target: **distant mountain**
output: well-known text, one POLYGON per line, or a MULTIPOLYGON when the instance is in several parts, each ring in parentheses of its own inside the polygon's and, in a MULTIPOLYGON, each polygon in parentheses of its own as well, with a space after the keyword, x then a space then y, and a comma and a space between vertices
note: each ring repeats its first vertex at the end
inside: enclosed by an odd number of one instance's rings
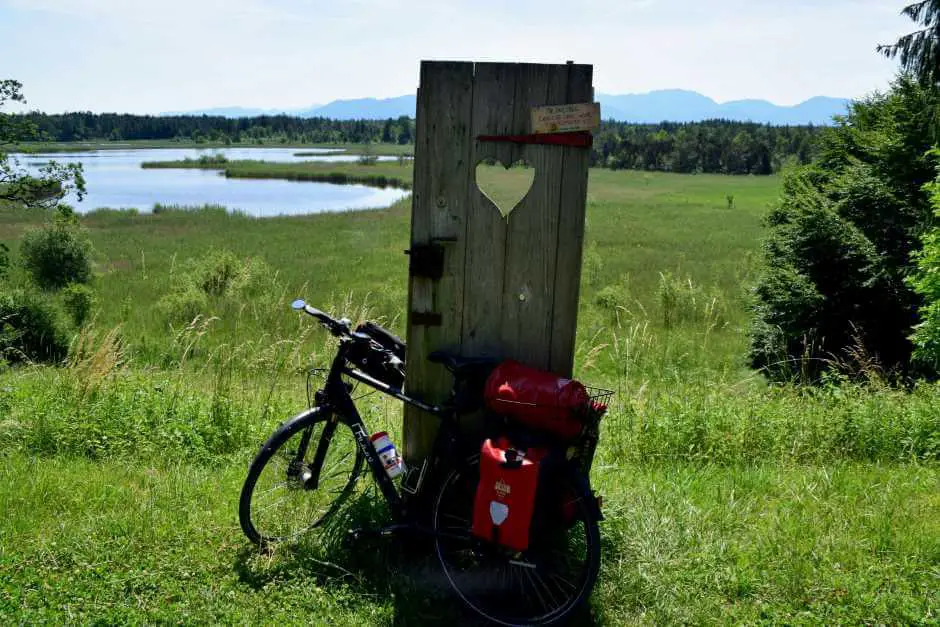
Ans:
POLYGON ((335 100, 323 106, 315 107, 297 113, 302 117, 324 117, 341 120, 360 119, 379 119, 396 118, 402 116, 414 117, 416 110, 416 95, 406 95, 398 97, 382 99, 368 98, 341 100, 335 100))
POLYGON ((779 125, 807 124, 822 125, 832 124, 832 116, 846 114, 849 99, 816 97, 794 106, 780 106, 764 100, 753 99, 732 101, 720 104, 712 99, 693 91, 677 90, 662 90, 643 94, 634 94, 617 96, 600 94, 596 97, 600 103, 604 119, 642 123, 657 123, 662 121, 683 122, 693 122, 709 119, 723 119, 779 125))
POLYGON ((173 111, 160 113, 161 116, 200 116, 204 115, 211 116, 219 116, 231 118, 241 118, 254 117, 271 113, 263 109, 236 107, 219 107, 209 109, 186 111, 173 111))
MULTIPOLYGON (((849 99, 816 97, 794 106, 780 106, 764 100, 750 99, 720 103, 694 91, 676 89, 655 91, 643 94, 608 95, 599 93, 596 98, 601 104, 602 118, 636 123, 693 122, 717 118, 738 121, 748 121, 775 125, 832 124, 832 116, 846 114, 849 99)), ((404 115, 415 117, 416 98, 413 94, 398 97, 382 99, 369 98, 336 100, 325 105, 299 110, 267 110, 232 107, 180 113, 194 115, 223 115, 229 117, 248 117, 258 115, 288 114, 306 118, 323 117, 342 120, 396 118, 404 115)))
MULTIPOLYGON (((304 117, 303 114, 304 110, 296 109, 292 110, 276 109, 267 109, 236 107, 218 107, 214 108, 186 111, 163 112, 158 115, 163 116, 218 116, 230 118, 244 118, 255 117, 265 115, 288 115, 304 117)), ((314 109, 318 106, 314 104, 314 109)))

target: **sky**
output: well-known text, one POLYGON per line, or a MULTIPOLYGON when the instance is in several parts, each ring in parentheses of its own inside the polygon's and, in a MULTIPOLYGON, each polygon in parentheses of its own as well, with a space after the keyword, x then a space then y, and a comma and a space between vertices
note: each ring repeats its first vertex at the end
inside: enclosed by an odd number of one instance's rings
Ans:
POLYGON ((610 95, 675 88, 695 90, 720 102, 755 97, 788 106, 818 95, 855 98, 887 87, 898 66, 875 53, 875 47, 913 29, 913 24, 898 14, 903 3, 885 0, 377 0, 0 0, 0 77, 22 81, 30 110, 152 113, 226 106, 297 109, 342 98, 398 96, 416 91, 420 59, 439 59, 562 63, 568 60, 593 64, 595 90, 610 95))

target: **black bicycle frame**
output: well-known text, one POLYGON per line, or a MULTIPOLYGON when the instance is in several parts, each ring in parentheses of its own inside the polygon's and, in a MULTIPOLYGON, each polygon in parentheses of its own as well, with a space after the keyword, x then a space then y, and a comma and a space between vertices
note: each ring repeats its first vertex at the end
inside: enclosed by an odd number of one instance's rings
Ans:
MULTIPOLYGON (((349 367, 346 355, 346 345, 342 343, 332 363, 324 388, 323 406, 335 416, 342 416, 352 429, 358 447, 365 459, 376 483, 396 519, 401 520, 407 517, 406 509, 402 498, 372 445, 367 428, 355 405, 350 393, 351 387, 343 379, 344 375, 435 416, 441 420, 441 428, 438 434, 438 440, 446 434, 445 424, 450 426, 453 412, 408 396, 399 389, 382 382, 355 368, 349 367)), ((317 446, 317 450, 310 468, 312 475, 311 488, 315 488, 329 444, 336 427, 337 419, 328 420, 317 446)), ((299 454, 303 455, 309 442, 302 441, 299 454)), ((438 448, 435 443, 434 452, 438 448)))

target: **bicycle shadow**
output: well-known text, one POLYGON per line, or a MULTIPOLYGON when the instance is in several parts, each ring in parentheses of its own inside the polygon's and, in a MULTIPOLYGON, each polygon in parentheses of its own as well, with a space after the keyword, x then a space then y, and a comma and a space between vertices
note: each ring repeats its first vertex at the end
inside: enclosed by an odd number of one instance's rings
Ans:
MULTIPOLYGON (((353 590, 358 594, 379 599, 393 599, 393 626, 429 625, 470 626, 490 624, 466 609, 451 587, 441 567, 429 538, 411 534, 398 534, 391 537, 368 536, 352 541, 348 529, 378 529, 388 522, 389 516, 385 503, 367 490, 348 502, 327 527, 310 534, 303 541, 266 550, 247 545, 237 553, 234 568, 240 580, 258 592, 271 582, 287 583, 301 581, 329 590, 353 590)), ((573 614, 565 624, 578 625, 598 624, 588 605, 573 614)))

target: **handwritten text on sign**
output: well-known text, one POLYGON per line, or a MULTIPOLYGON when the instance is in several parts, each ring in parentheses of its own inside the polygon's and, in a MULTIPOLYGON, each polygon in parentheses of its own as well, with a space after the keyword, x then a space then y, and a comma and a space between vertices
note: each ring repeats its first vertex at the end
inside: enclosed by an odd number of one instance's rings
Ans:
POLYGON ((531 108, 532 128, 534 133, 548 133, 586 131, 595 129, 600 126, 600 103, 584 103, 582 104, 554 105, 531 108))

